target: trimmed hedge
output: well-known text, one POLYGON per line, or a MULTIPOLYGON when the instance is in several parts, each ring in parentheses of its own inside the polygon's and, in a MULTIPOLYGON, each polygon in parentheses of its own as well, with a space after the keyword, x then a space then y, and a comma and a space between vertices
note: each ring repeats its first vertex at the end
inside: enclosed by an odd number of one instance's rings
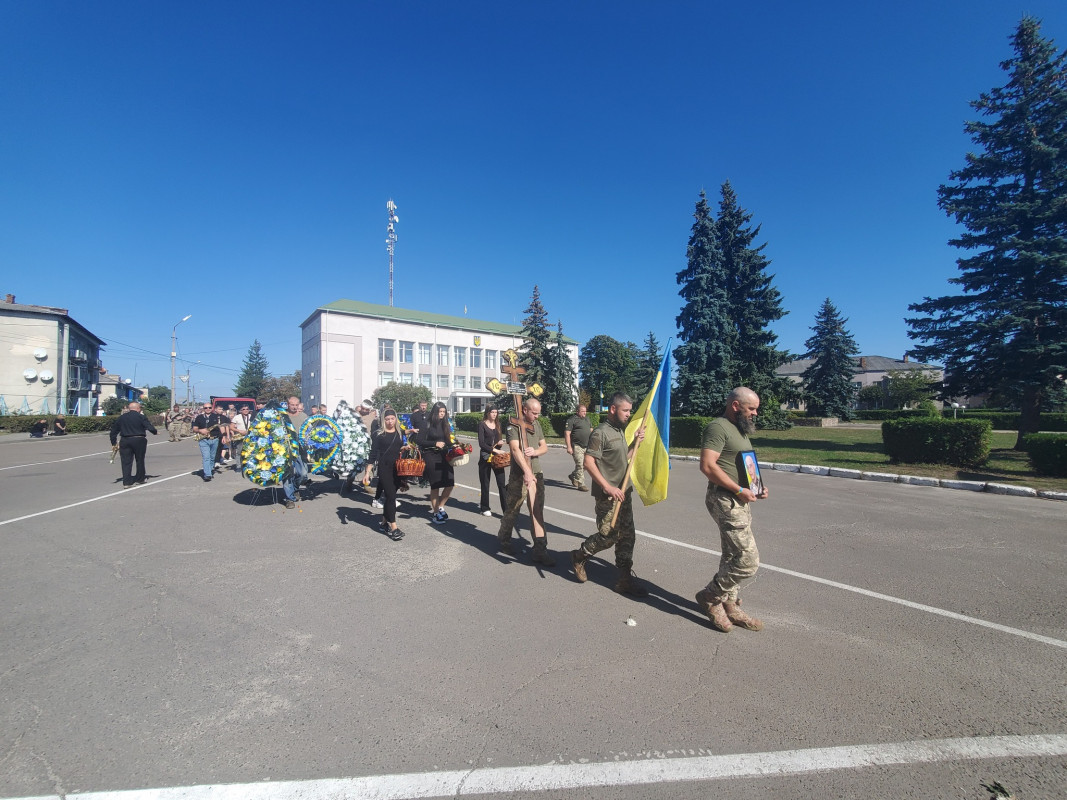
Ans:
POLYGON ((989 457, 992 433, 992 427, 987 420, 947 420, 935 418, 923 417, 915 419, 886 420, 882 425, 882 435, 885 452, 893 462, 945 464, 955 466, 977 467, 983 465, 989 457))
POLYGON ((924 419, 931 416, 926 410, 920 409, 874 409, 872 410, 863 410, 853 412, 853 419, 869 421, 881 421, 901 419, 924 419))
POLYGON ((1050 433, 1040 433, 1025 436, 1023 442, 1032 467, 1039 474, 1057 477, 1067 477, 1067 436, 1050 433))
MULTIPOLYGON (((969 409, 965 411, 957 410, 957 419, 972 418, 989 420, 995 430, 1018 430, 1020 422, 1020 413, 1010 411, 990 411, 982 409, 969 409)), ((1039 430, 1049 432, 1067 432, 1067 413, 1042 412, 1039 419, 1039 430)), ((952 419, 952 408, 942 410, 942 416, 952 419)))
MULTIPOLYGON (((454 426, 456 430, 475 434, 483 417, 482 413, 459 413, 452 416, 454 426)), ((553 421, 550 417, 542 416, 539 420, 545 438, 562 436, 562 432, 557 435, 554 429, 553 421)), ((509 417, 512 415, 501 413, 501 417, 509 417)), ((591 412, 590 417, 594 416, 591 412)))
POLYGON ((704 430, 713 418, 709 416, 677 416, 671 418, 670 443, 672 448, 700 448, 702 443, 702 437, 704 430))
MULTIPOLYGON (((110 431, 112 425, 117 418, 116 416, 93 417, 67 416, 65 420, 68 434, 103 432, 110 431)), ((44 418, 47 422, 47 432, 52 432, 55 415, 20 415, 0 417, 0 428, 12 433, 28 433, 33 425, 40 419, 44 418)), ((162 425, 162 416, 149 416, 150 421, 158 428, 162 425)))

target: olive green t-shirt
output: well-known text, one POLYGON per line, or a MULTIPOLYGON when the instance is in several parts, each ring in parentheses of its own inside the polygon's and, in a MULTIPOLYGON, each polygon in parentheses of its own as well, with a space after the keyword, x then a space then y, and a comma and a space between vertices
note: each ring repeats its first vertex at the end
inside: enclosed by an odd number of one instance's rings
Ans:
MULTIPOLYGON (((539 430, 532 434, 526 433, 527 444, 535 449, 539 448, 544 439, 539 430)), ((509 444, 513 441, 518 441, 519 432, 517 427, 513 424, 509 424, 507 430, 507 440, 509 444)), ((531 458, 527 458, 532 472, 535 474, 541 474, 541 470, 538 455, 531 458)), ((512 469, 519 469, 517 462, 513 458, 512 463, 512 469)), ((540 427, 535 424, 535 428, 540 427)))
POLYGON ((737 426, 725 417, 719 417, 712 420, 704 430, 702 441, 702 449, 706 449, 720 453, 716 463, 727 475, 740 485, 748 485, 740 480, 740 452, 754 449, 747 435, 743 434, 737 426))
MULTIPOLYGON (((624 429, 616 427, 608 419, 592 431, 586 453, 596 460, 598 469, 607 482, 616 487, 620 487, 626 474, 628 465, 628 447, 624 429)), ((593 482, 593 495, 599 497, 604 493, 598 482, 593 482)))
POLYGON ((592 430, 591 422, 588 417, 581 417, 575 414, 568 419, 565 426, 565 431, 570 431, 572 444, 576 444, 587 449, 592 430))

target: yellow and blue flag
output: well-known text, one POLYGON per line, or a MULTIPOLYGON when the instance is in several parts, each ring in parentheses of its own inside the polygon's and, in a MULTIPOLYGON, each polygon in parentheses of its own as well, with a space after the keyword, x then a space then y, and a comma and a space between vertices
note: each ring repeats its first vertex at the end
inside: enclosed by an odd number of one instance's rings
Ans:
POLYGON ((650 392, 632 416, 626 430, 627 441, 632 442, 638 428, 645 421, 646 428, 644 441, 634 454, 632 478, 637 493, 646 507, 666 499, 667 495, 669 470, 670 396, 671 381, 670 370, 670 340, 668 340, 663 359, 650 392))

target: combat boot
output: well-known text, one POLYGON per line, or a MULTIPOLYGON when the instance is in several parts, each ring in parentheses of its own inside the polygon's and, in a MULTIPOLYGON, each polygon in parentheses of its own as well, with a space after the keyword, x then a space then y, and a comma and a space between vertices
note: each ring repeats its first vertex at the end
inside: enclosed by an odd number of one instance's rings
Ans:
POLYGON ((637 597, 643 597, 648 595, 648 591, 632 572, 632 569, 619 569, 619 577, 614 587, 614 591, 618 593, 631 595, 637 597))
POLYGON ((715 601, 711 593, 705 588, 696 594, 696 600, 701 609, 706 613, 710 620, 713 627, 720 632, 729 632, 734 627, 725 611, 723 604, 719 601, 715 601))
POLYGON ((571 552, 572 562, 577 581, 583 583, 587 581, 587 576, 585 568, 585 562, 590 556, 582 549, 578 549, 571 552))
POLYGON ((752 631, 759 631, 763 629, 763 625, 762 621, 746 614, 740 607, 740 599, 735 602, 723 601, 722 606, 728 619, 736 626, 752 631))
POLYGON ((498 551, 510 555, 514 555, 515 551, 511 535, 506 536, 508 537, 498 537, 498 551))
POLYGON ((548 551, 546 537, 535 538, 531 554, 531 560, 535 563, 539 563, 547 567, 555 567, 555 562, 551 555, 548 551))

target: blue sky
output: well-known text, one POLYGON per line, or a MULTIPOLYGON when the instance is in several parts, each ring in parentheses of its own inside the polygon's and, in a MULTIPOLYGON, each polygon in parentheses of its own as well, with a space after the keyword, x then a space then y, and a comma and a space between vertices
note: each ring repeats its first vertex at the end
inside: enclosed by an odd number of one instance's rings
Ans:
POLYGON ((936 190, 971 147, 962 125, 974 115, 967 102, 1006 79, 998 63, 1010 55, 1008 39, 1024 12, 1043 19, 1043 34, 1067 48, 1067 4, 1058 1, 763 4, 592 2, 57 3, 45 1, 0 3, 0 291, 27 303, 67 307, 74 318, 108 342, 104 366, 142 384, 169 383, 170 328, 180 319, 179 350, 201 395, 229 393, 250 343, 259 338, 275 375, 300 368, 300 324, 317 306, 343 297, 387 304, 386 200, 398 205, 394 303, 405 307, 519 324, 535 283, 551 318, 582 342, 599 333, 640 343, 651 330, 662 343, 674 333, 680 302, 674 275, 683 267, 695 201, 703 188, 716 205, 720 183, 728 179, 761 230, 788 316, 774 327, 782 346, 799 353, 823 298, 834 300, 864 353, 900 357, 910 344, 903 319, 909 303, 948 292, 957 254, 946 244, 956 227, 936 206, 936 190))

